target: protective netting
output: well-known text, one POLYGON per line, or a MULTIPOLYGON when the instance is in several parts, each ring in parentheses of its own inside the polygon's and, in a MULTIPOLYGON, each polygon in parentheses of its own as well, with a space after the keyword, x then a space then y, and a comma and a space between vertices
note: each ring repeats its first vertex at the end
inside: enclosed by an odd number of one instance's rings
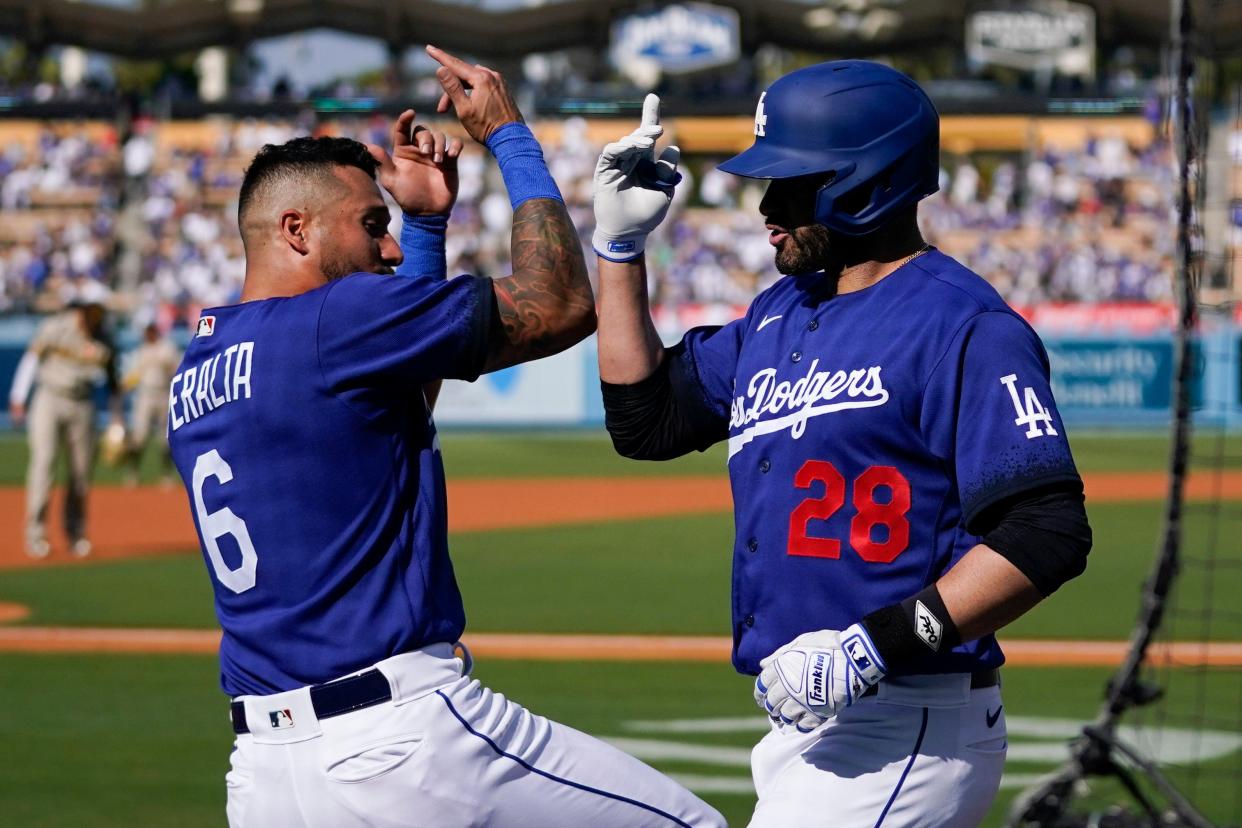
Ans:
POLYGON ((1177 251, 1174 294, 1180 307, 1175 335, 1177 365, 1169 458, 1169 494, 1155 557, 1131 640, 1131 658, 1113 675, 1101 713, 1075 745, 1074 758, 1044 784, 1027 792, 1013 812, 1014 823, 1046 825, 1242 825, 1242 438, 1230 435, 1232 410, 1242 388, 1236 308, 1242 258, 1242 87, 1237 84, 1242 52, 1221 48, 1213 20, 1225 3, 1212 0, 1185 5, 1174 0, 1169 75, 1168 135, 1177 148, 1177 251))
POLYGON ((1143 679, 1164 691, 1160 701, 1135 710, 1131 720, 1143 728, 1144 739, 1135 746, 1159 763, 1167 779, 1216 825, 1242 825, 1242 647, 1242 504, 1239 498, 1242 481, 1242 440, 1230 436, 1229 404, 1239 393, 1238 376, 1203 374, 1201 366, 1238 365, 1239 339, 1235 322, 1238 250, 1242 249, 1242 228, 1236 223, 1242 195, 1242 87, 1214 88, 1226 75, 1220 69, 1239 57, 1215 48, 1211 28, 1213 4, 1201 10, 1193 38, 1198 55, 1192 129, 1186 131, 1195 165, 1187 181, 1196 210, 1192 223, 1195 242, 1188 259, 1188 294, 1197 307, 1194 366, 1188 390, 1194 412, 1194 438, 1186 448, 1187 485, 1178 528, 1180 565, 1156 641, 1179 642, 1179 649, 1157 648, 1143 667, 1143 679))

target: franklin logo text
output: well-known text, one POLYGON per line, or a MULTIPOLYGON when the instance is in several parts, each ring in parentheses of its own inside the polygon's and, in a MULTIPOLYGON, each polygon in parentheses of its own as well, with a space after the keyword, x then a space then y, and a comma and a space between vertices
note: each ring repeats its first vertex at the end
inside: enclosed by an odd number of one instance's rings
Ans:
POLYGON ((826 679, 829 672, 829 653, 822 651, 814 651, 808 662, 807 697, 809 702, 816 705, 823 705, 827 702, 826 679))

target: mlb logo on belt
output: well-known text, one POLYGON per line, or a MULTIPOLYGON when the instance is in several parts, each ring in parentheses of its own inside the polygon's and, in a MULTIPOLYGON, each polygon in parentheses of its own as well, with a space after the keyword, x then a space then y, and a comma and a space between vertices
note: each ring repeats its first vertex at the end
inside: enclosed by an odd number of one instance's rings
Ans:
POLYGON ((294 727, 294 723, 291 710, 287 709, 281 709, 268 712, 272 729, 286 729, 294 727))
POLYGON ((199 337, 205 337, 213 335, 216 319, 213 315, 201 316, 198 322, 196 335, 199 337))

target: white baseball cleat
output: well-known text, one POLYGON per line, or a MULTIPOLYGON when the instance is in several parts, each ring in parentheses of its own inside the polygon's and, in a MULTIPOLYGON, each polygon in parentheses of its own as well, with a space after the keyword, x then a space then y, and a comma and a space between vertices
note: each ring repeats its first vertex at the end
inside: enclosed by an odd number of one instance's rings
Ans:
POLYGON ((26 552, 28 556, 34 559, 44 559, 48 557, 50 553, 50 543, 44 538, 34 538, 27 541, 26 548, 26 552))
POLYGON ((90 555, 93 548, 91 542, 86 538, 79 538, 72 542, 71 552, 74 557, 79 558, 84 558, 90 555))

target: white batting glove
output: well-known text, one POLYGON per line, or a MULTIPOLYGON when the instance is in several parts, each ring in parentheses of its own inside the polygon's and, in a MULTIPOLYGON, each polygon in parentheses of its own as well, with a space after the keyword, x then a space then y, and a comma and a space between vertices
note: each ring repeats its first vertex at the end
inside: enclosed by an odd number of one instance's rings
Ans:
POLYGON ((660 97, 649 93, 645 98, 641 125, 629 135, 605 147, 597 164, 593 184, 596 227, 591 241, 598 256, 617 262, 633 261, 644 252, 646 236, 659 225, 667 213, 675 186, 682 179, 677 170, 680 154, 676 146, 667 147, 657 159, 654 155, 655 142, 664 133, 659 121, 660 97))
POLYGON ((762 671, 755 684, 755 700, 774 720, 793 725, 801 732, 810 732, 855 702, 865 690, 883 678, 886 669, 865 629, 858 623, 843 631, 825 630, 803 634, 760 662, 762 671))

